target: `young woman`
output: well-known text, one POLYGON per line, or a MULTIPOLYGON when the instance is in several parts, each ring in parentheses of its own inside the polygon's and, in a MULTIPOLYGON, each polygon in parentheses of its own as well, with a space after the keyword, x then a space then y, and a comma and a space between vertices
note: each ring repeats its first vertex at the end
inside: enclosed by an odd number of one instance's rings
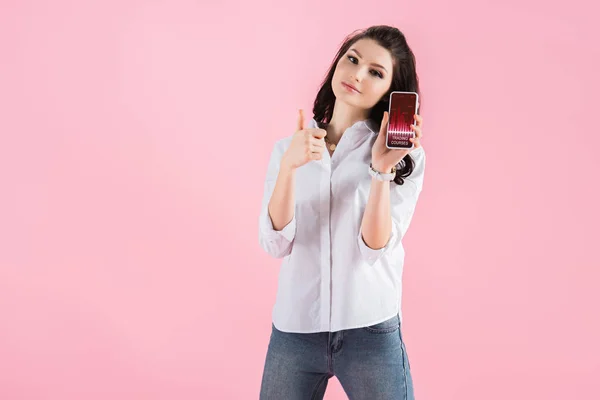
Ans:
POLYGON ((314 102, 313 117, 306 127, 301 109, 295 134, 276 142, 269 162, 259 226, 259 241, 264 250, 273 257, 282 258, 270 340, 263 373, 260 399, 293 400, 323 399, 329 377, 336 376, 350 399, 413 399, 414 395, 409 363, 400 328, 402 319, 400 306, 404 257, 402 239, 410 224, 423 183, 425 153, 420 144, 422 117, 416 116, 414 147, 410 150, 389 150, 385 144, 389 94, 393 91, 419 91, 414 55, 399 29, 387 26, 375 26, 348 37, 339 50, 314 102))

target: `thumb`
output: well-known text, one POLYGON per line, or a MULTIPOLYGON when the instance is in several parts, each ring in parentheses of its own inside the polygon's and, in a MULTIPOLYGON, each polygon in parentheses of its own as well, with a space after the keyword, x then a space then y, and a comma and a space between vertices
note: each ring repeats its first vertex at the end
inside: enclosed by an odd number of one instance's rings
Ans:
POLYGON ((304 114, 302 109, 300 109, 299 112, 298 120, 297 125, 297 130, 303 130, 304 128, 304 114))
POLYGON ((384 111, 384 112, 380 128, 380 136, 382 133, 385 137, 385 135, 387 132, 387 128, 389 117, 389 113, 386 111, 384 111))
POLYGON ((377 145, 382 145, 386 135, 387 131, 387 124, 389 116, 388 112, 386 111, 385 110, 382 120, 379 133, 377 136, 376 141, 377 145))

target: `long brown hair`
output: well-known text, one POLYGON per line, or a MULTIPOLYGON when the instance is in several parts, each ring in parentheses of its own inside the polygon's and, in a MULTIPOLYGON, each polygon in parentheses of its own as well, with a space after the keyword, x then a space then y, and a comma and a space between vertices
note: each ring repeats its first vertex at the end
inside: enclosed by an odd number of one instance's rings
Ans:
MULTIPOLYGON (((372 39, 391 53, 393 61, 392 83, 390 89, 370 111, 368 118, 373 121, 379 131, 384 112, 388 110, 389 94, 393 91, 411 91, 419 94, 419 111, 421 107, 421 98, 414 54, 408 45, 405 36, 399 29, 385 25, 371 26, 365 30, 358 31, 346 37, 338 51, 332 64, 316 96, 313 107, 313 113, 317 122, 325 124, 331 120, 336 99, 332 87, 332 81, 335 69, 340 59, 349 49, 353 44, 362 39, 372 39)), ((401 186, 404 182, 404 178, 410 175, 414 168, 414 161, 409 154, 398 164, 394 181, 401 186)))

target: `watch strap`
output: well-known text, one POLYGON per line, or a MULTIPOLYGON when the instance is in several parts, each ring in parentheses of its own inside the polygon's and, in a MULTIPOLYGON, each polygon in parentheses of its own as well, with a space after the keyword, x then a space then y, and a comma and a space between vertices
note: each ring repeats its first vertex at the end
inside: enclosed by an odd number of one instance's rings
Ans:
POLYGON ((374 169, 371 162, 369 166, 369 174, 376 179, 382 181, 392 181, 395 179, 396 173, 396 169, 397 168, 393 167, 391 172, 389 173, 383 173, 374 169))

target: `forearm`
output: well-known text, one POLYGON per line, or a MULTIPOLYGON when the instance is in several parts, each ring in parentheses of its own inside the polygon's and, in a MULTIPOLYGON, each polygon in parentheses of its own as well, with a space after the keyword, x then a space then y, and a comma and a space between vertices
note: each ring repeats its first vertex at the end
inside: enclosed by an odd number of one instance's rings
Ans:
POLYGON ((379 249, 385 247, 390 238, 392 230, 391 212, 390 189, 390 182, 379 181, 372 177, 368 201, 363 216, 361 226, 363 240, 367 246, 373 249, 379 249))
POLYGON ((268 211, 275 230, 281 230, 291 221, 294 216, 295 206, 295 169, 287 167, 282 164, 281 168, 280 168, 274 189, 268 205, 268 211))

